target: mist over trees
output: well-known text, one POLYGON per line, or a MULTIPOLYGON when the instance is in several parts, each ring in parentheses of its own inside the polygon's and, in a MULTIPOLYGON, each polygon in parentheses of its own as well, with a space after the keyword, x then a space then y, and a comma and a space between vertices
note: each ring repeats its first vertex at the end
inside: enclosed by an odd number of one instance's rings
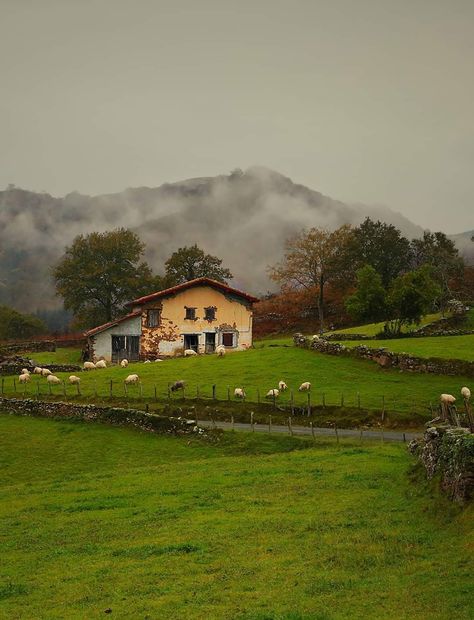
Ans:
POLYGON ((20 313, 12 308, 2 305, 0 308, 0 340, 17 339, 26 339, 43 334, 47 332, 46 324, 40 318, 30 315, 20 313))

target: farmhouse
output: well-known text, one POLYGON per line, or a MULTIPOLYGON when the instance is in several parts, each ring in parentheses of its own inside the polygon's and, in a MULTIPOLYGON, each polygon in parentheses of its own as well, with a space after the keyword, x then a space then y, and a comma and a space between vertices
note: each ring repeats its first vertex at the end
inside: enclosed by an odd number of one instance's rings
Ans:
POLYGON ((136 299, 128 304, 130 313, 113 321, 97 327, 86 332, 90 351, 95 358, 103 357, 108 361, 116 362, 125 358, 130 361, 153 359, 159 356, 173 356, 182 354, 185 349, 192 349, 199 353, 212 353, 219 344, 230 350, 242 350, 252 346, 252 307, 257 298, 209 278, 198 278, 179 285, 136 299))

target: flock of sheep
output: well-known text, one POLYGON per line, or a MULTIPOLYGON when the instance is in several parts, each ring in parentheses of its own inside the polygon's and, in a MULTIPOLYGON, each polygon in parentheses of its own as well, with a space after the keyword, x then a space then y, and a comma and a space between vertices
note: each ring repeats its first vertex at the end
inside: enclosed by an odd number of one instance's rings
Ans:
MULTIPOLYGON (((277 398, 280 394, 288 389, 287 385, 282 379, 278 384, 278 388, 272 388, 266 393, 265 398, 272 399, 277 398)), ((234 397, 240 399, 244 399, 246 396, 244 388, 235 388, 234 393, 234 397)), ((309 392, 311 388, 311 382, 304 382, 299 386, 298 391, 303 392, 309 392)))

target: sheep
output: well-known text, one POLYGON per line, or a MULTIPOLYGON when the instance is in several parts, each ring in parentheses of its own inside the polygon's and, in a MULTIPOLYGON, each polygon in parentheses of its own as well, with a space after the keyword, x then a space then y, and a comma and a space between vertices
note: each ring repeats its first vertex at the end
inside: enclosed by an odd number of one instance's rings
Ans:
POLYGON ((279 388, 280 392, 287 390, 288 388, 287 384, 283 381, 281 380, 278 385, 278 390, 279 388))
POLYGON ((234 396, 235 398, 244 399, 246 396, 245 392, 243 388, 235 388, 234 392, 234 396))
POLYGON ((40 367, 35 367, 33 371, 34 374, 42 374, 42 370, 44 370, 40 367))
POLYGON ((23 384, 30 382, 31 378, 29 373, 23 373, 19 375, 19 382, 23 384))
POLYGON ((311 387, 311 383, 309 382, 303 382, 298 389, 298 391, 302 392, 305 391, 310 391, 311 387))
POLYGON ((184 389, 185 385, 185 382, 182 380, 178 380, 180 381, 176 381, 170 386, 170 390, 173 392, 176 391, 180 389, 184 389))
POLYGON ((61 383, 61 380, 56 376, 52 374, 51 374, 47 376, 47 380, 49 384, 56 385, 61 383))
POLYGON ((30 372, 28 369, 24 368, 21 370, 21 374, 28 374, 29 376, 30 372))
POLYGON ((158 362, 162 362, 163 360, 159 358, 157 358, 153 361, 158 362))
POLYGON ((86 361, 85 363, 84 361, 83 368, 85 370, 91 370, 96 368, 96 364, 94 362, 86 361))
POLYGON ((197 354, 197 352, 192 349, 187 349, 185 350, 184 351, 184 357, 196 356, 197 354))
POLYGON ((46 376, 52 375, 52 373, 49 369, 45 368, 43 368, 41 372, 42 376, 46 376))
POLYGON ((221 357, 225 356, 226 352, 226 350, 224 346, 222 345, 220 345, 216 347, 215 351, 217 355, 221 357))
POLYGON ((74 375, 70 375, 72 376, 69 376, 69 383, 75 385, 79 385, 81 380, 80 379, 80 378, 74 375))
POLYGON ((143 362, 146 364, 152 363, 151 362, 151 360, 148 360, 148 359, 143 362))
POLYGON ((469 388, 467 387, 462 387, 461 390, 461 394, 465 401, 469 401, 471 397, 471 392, 469 388))
POLYGON ((316 334, 312 336, 312 340, 315 341, 320 340, 320 336, 316 334))
POLYGON ((274 388, 269 390, 266 395, 265 398, 271 398, 275 397, 275 398, 279 396, 280 392, 278 389, 274 388))
POLYGON ((124 382, 128 385, 133 384, 137 384, 140 380, 139 381, 139 376, 136 374, 132 374, 127 376, 124 382))
POLYGON ((105 368, 107 368, 107 365, 105 360, 100 360, 95 363, 95 367, 98 369, 105 368))
POLYGON ((441 404, 446 405, 453 405, 456 400, 456 399, 453 395, 449 394, 441 394, 440 398, 441 404))
POLYGON ((122 368, 126 368, 127 367, 129 363, 127 359, 122 359, 120 363, 120 365, 122 368))

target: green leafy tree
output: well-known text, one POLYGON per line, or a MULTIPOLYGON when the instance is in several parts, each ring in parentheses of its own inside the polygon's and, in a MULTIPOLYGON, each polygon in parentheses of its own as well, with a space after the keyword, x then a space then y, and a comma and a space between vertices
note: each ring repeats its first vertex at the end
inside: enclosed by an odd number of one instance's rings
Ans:
POLYGON ((222 260, 216 257, 206 253, 196 245, 182 247, 172 254, 165 264, 165 281, 168 286, 172 286, 201 277, 207 277, 224 283, 228 280, 234 278, 229 269, 222 267, 222 260))
POLYGON ((0 340, 15 339, 24 339, 46 333, 47 328, 44 322, 37 317, 30 315, 21 313, 7 306, 0 306, 0 340))
POLYGON ((74 313, 77 327, 89 327, 109 321, 123 313, 124 305, 127 301, 161 287, 162 283, 161 278, 153 276, 150 267, 140 260, 144 251, 144 245, 136 234, 129 230, 122 228, 102 233, 95 232, 85 236, 81 235, 75 238, 71 246, 67 248, 64 255, 53 271, 57 293, 64 298, 64 307, 74 313))
POLYGON ((317 306, 320 325, 320 329, 324 330, 324 307, 326 287, 330 282, 343 287, 348 266, 345 258, 345 252, 352 234, 350 226, 345 225, 332 232, 321 228, 313 228, 287 239, 284 259, 279 263, 269 268, 270 277, 284 287, 317 291, 317 306))
POLYGON ((386 318, 387 309, 386 298, 386 292, 383 286, 380 274, 370 265, 367 265, 357 271, 357 289, 355 293, 346 299, 345 304, 348 313, 357 321, 362 323, 367 322, 375 322, 380 321, 386 318))
POLYGON ((419 324, 422 317, 431 310, 440 293, 440 288, 433 276, 431 266, 425 265, 420 268, 399 276, 394 280, 388 294, 387 302, 387 313, 390 318, 385 325, 385 332, 390 335, 398 335, 404 325, 419 324))
POLYGON ((448 238, 443 232, 437 232, 433 233, 425 231, 422 238, 411 240, 411 259, 413 268, 418 268, 423 265, 427 265, 431 266, 433 276, 439 285, 440 289, 440 295, 439 302, 442 308, 453 295, 451 284, 452 280, 462 275, 464 267, 464 261, 460 256, 454 242, 448 238))
POLYGON ((400 230, 393 225, 378 221, 374 221, 367 217, 364 222, 353 230, 348 256, 351 263, 360 268, 366 265, 372 266, 381 277, 383 286, 388 287, 394 278, 405 271, 410 264, 410 242, 401 234, 400 230))

